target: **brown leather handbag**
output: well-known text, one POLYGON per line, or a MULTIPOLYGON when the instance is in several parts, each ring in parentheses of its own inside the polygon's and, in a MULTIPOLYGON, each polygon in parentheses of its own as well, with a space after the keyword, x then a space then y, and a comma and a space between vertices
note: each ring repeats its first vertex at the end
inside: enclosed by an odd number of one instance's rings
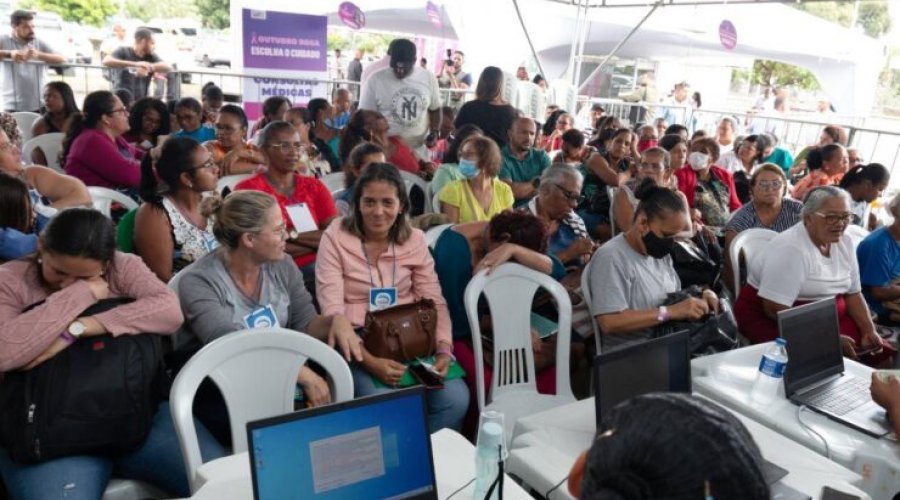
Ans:
POLYGON ((390 359, 401 363, 413 360, 418 357, 428 357, 435 351, 435 336, 437 320, 437 312, 433 299, 422 299, 413 303, 395 306, 384 310, 366 313, 364 330, 364 346, 373 356, 390 359))

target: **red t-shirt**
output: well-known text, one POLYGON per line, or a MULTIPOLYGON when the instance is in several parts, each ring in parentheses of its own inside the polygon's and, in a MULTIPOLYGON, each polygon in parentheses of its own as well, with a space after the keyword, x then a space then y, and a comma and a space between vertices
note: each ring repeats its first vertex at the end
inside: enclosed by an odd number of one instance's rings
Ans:
POLYGON ((406 171, 413 174, 418 174, 420 171, 420 166, 417 158, 415 154, 403 140, 396 136, 392 136, 387 139, 392 143, 395 148, 394 153, 391 157, 387 158, 388 162, 394 165, 400 170, 406 171))
MULTIPOLYGON (((288 231, 293 230, 293 225, 287 211, 287 206, 299 203, 306 203, 314 219, 321 229, 325 229, 323 223, 329 219, 338 215, 331 193, 318 179, 295 175, 295 190, 289 198, 282 195, 270 185, 264 173, 260 173, 240 182, 235 186, 235 190, 256 190, 272 195, 277 200, 288 231)), ((313 253, 299 256, 294 258, 295 263, 301 267, 313 262, 317 256, 313 253)))

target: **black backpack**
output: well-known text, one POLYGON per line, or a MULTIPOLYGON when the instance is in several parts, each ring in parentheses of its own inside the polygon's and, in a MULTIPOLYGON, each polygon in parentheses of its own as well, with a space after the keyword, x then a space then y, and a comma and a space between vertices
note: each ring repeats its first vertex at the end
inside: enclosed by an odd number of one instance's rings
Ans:
MULTIPOLYGON (((162 367, 162 354, 160 336, 152 334, 113 336, 108 335, 81 338, 52 358, 31 370, 6 373, 0 384, 0 443, 15 461, 21 463, 35 463, 59 457, 80 454, 117 454, 134 450, 142 444, 149 433, 156 410, 165 390, 165 371, 162 367)), ((121 305, 132 299, 108 299, 95 304, 83 312, 81 316, 96 314, 121 305)))

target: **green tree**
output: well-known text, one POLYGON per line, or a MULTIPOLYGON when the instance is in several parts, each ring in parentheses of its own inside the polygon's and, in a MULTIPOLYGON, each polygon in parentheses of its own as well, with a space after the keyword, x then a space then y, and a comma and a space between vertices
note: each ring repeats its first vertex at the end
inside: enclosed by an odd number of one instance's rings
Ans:
POLYGON ((761 85, 792 86, 799 87, 808 90, 815 90, 819 88, 818 82, 813 74, 806 69, 777 61, 765 60, 755 60, 752 68, 751 79, 752 83, 761 85))
POLYGON ((102 26, 106 18, 118 12, 117 6, 110 0, 27 0, 19 4, 21 8, 53 12, 57 13, 66 21, 76 22, 96 26, 102 26))
MULTIPOLYGON (((883 1, 861 1, 857 14, 856 25, 861 26, 868 36, 877 38, 891 30, 891 21, 887 4, 883 1)), ((796 8, 845 27, 850 27, 853 20, 854 1, 833 2, 798 2, 788 4, 796 8)))
POLYGON ((202 19, 204 28, 223 29, 230 27, 230 0, 195 0, 196 6, 202 19))
POLYGON ((144 0, 127 0, 124 5, 125 12, 129 17, 140 19, 145 22, 155 18, 192 18, 198 15, 197 5, 192 2, 187 2, 180 0, 155 0, 151 2, 144 0))

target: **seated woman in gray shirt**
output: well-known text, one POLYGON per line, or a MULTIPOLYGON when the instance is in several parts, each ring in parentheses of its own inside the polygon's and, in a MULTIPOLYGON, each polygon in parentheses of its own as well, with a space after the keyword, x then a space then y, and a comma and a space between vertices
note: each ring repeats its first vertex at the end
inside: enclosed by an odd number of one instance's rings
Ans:
POLYGON ((635 342, 650 336, 654 327, 669 320, 698 320, 712 310, 718 310, 718 298, 711 290, 703 291, 703 299, 689 298, 668 307, 662 305, 668 294, 680 290, 681 284, 669 255, 678 234, 688 223, 682 197, 671 189, 649 185, 635 194, 640 198, 631 227, 602 246, 594 255, 587 270, 590 274, 591 308, 602 334, 602 344, 605 349, 635 342))
MULTIPOLYGON (((339 348, 347 360, 362 360, 360 341, 349 321, 341 315, 327 316, 317 315, 311 296, 304 287, 302 274, 290 257, 284 253, 286 236, 284 220, 276 200, 269 195, 258 191, 236 191, 222 201, 215 199, 205 207, 205 214, 214 218, 213 232, 220 245, 218 249, 195 262, 179 278, 177 290, 186 321, 183 330, 176 335, 176 350, 190 353, 222 336, 243 329, 261 327, 281 327, 304 332, 339 348)), ((307 400, 314 405, 327 404, 331 399, 327 382, 307 366, 303 366, 297 379, 307 400)), ((195 403, 195 414, 220 438, 229 433, 222 410, 224 404, 213 411, 214 404, 195 403)), ((198 394, 197 401, 205 401, 203 394, 198 394)))

